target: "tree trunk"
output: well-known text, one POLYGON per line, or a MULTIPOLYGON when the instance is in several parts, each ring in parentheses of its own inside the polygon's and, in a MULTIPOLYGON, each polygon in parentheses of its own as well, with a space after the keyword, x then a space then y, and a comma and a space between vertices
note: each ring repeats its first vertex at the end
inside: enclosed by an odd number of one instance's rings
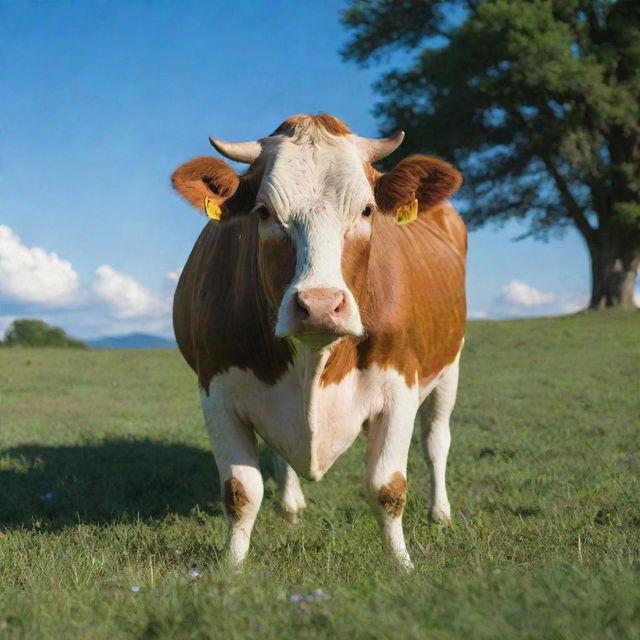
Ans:
POLYGON ((600 229, 596 239, 591 241, 588 245, 591 258, 592 280, 592 293, 589 308, 595 310, 614 308, 622 310, 635 309, 634 294, 640 259, 640 245, 634 231, 624 230, 613 233, 600 229))

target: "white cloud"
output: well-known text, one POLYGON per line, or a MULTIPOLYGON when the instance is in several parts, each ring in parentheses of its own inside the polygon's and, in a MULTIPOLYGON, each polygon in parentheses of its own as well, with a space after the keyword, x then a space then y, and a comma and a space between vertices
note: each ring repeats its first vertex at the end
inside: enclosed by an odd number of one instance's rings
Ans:
POLYGON ((469 319, 474 319, 476 320, 485 319, 489 318, 489 314, 485 311, 479 310, 470 310, 467 315, 469 319))
POLYGON ((562 293, 558 294, 541 291, 530 285, 515 279, 504 286, 501 291, 489 305, 479 311, 469 312, 470 319, 478 319, 484 317, 497 319, 504 318, 532 317, 539 316, 551 316, 574 313, 585 308, 588 302, 588 296, 583 293, 562 293))
POLYGON ((504 287, 500 296, 498 297, 497 302, 504 305, 520 307, 531 307, 550 304, 556 301, 556 296, 552 293, 543 293, 531 286, 517 280, 513 280, 504 287))
POLYGON ((92 292, 101 300, 107 303, 111 308, 115 318, 120 319, 148 316, 157 316, 168 314, 171 308, 171 297, 153 293, 145 288, 131 276, 120 272, 107 265, 102 265, 95 271, 98 277, 91 287, 92 292))
POLYGON ((84 296, 79 286, 78 277, 70 262, 63 260, 55 253, 50 253, 38 247, 26 247, 20 239, 8 226, 0 225, 0 297, 17 302, 43 304, 49 307, 69 306, 78 303, 84 296))
POLYGON ((177 269, 166 274, 172 284, 159 293, 148 290, 132 276, 118 271, 109 265, 102 265, 96 271, 96 277, 88 288, 80 286, 79 277, 69 261, 64 260, 54 253, 38 247, 26 247, 8 225, 0 225, 0 304, 6 315, 0 315, 0 340, 14 320, 20 317, 38 317, 51 324, 61 326, 73 335, 87 338, 99 335, 127 333, 141 331, 172 337, 171 308, 172 293, 181 271, 177 269))
POLYGON ((634 304, 638 307, 640 307, 640 289, 636 289, 634 293, 633 298, 634 304))
POLYGON ((177 283, 182 272, 182 268, 178 268, 173 271, 167 272, 165 276, 175 283, 177 283))
POLYGON ((558 304, 558 309, 560 314, 569 314, 576 313, 583 310, 587 307, 589 300, 589 296, 584 294, 574 294, 570 295, 559 296, 558 304))

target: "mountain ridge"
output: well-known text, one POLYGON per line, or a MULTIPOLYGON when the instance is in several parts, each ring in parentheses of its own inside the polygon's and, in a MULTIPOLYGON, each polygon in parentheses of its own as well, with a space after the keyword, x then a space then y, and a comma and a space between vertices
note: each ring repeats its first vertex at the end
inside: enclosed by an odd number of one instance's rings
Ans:
POLYGON ((178 347, 175 341, 170 339, 146 333, 134 332, 135 333, 106 336, 99 338, 84 341, 90 349, 170 349, 178 347))

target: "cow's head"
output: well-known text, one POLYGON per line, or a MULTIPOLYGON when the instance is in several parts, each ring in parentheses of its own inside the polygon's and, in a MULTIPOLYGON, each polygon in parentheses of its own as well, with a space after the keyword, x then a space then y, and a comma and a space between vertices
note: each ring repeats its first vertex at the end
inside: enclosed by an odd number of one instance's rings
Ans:
POLYGON ((376 216, 391 216, 399 223, 408 222, 454 192, 462 182, 459 174, 450 164, 425 156, 413 156, 402 161, 388 174, 380 174, 371 165, 399 147, 405 135, 401 132, 389 138, 368 139, 352 134, 340 120, 328 115, 290 117, 270 136, 254 142, 230 143, 211 138, 212 145, 226 158, 251 165, 249 170, 240 176, 222 160, 210 157, 198 158, 179 167, 172 176, 174 187, 195 206, 220 223, 229 224, 243 216, 256 216, 259 228, 259 268, 264 289, 277 312, 276 336, 293 337, 314 348, 321 348, 342 336, 363 336, 366 332, 358 304, 365 295, 373 222, 376 216))

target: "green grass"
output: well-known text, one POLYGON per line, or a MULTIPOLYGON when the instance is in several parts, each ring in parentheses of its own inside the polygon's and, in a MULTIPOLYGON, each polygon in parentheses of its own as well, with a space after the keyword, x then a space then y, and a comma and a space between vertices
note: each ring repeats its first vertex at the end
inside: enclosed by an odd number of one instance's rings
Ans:
MULTIPOLYGON (((0 349, 0 637, 15 638, 403 638, 639 638, 640 630, 640 315, 635 314, 584 314, 566 318, 470 324, 462 365, 461 387, 454 417, 448 483, 455 525, 448 529, 429 523, 426 516, 427 472, 416 445, 411 453, 405 533, 417 570, 406 576, 387 564, 364 494, 364 445, 360 439, 320 484, 302 483, 310 504, 299 525, 288 525, 279 515, 274 481, 269 478, 246 569, 240 574, 227 573, 219 564, 226 528, 218 500, 218 481, 198 406, 195 379, 176 352, 94 352, 0 349), (300 605, 291 602, 291 595, 322 588, 331 598, 300 605), (187 574, 193 566, 201 573, 197 579, 187 574)), ((269 475, 269 459, 264 451, 265 475, 269 475)))

